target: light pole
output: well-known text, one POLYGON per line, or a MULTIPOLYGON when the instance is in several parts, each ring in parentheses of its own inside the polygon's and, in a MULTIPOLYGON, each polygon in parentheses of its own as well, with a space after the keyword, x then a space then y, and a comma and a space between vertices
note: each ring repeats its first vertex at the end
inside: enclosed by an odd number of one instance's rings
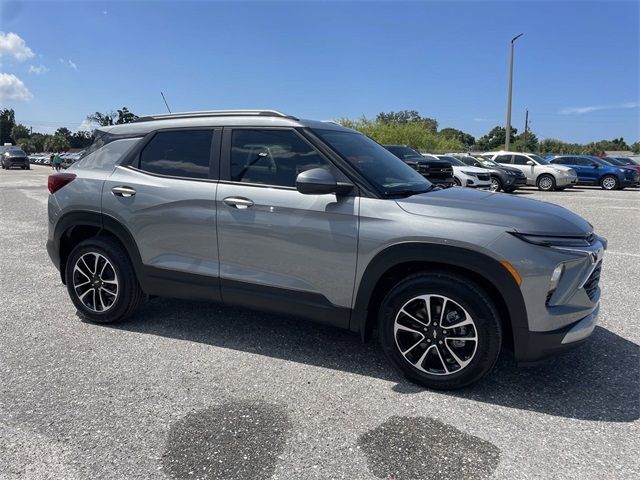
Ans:
POLYGON ((515 41, 523 35, 522 33, 511 39, 510 47, 509 70, 508 92, 507 109, 506 129, 505 150, 509 151, 510 144, 511 122, 512 94, 513 67, 514 45, 515 41))

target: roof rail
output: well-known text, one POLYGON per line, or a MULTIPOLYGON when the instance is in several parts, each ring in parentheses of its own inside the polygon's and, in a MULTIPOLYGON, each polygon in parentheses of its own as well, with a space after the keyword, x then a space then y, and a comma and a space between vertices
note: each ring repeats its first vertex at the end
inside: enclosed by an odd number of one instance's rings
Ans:
POLYGON ((163 114, 144 116, 137 119, 136 122, 141 122, 157 120, 188 118, 215 117, 220 116, 262 116, 288 118, 294 120, 299 120, 295 117, 275 110, 256 110, 218 110, 204 111, 182 112, 167 114, 163 114))

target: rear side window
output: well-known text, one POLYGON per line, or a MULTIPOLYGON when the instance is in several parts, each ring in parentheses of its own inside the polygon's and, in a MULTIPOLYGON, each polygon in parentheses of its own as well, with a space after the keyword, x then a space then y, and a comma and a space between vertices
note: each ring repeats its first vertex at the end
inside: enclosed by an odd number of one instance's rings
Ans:
POLYGON ((522 155, 514 155, 514 164, 519 165, 527 165, 527 163, 529 160, 530 159, 522 155))
POLYGON ((144 148, 140 156, 139 168, 150 173, 172 176, 191 178, 208 178, 213 130, 182 130, 158 132, 144 148))
POLYGON ((330 168, 329 164, 308 144, 299 137, 295 132, 288 130, 261 130, 239 129, 232 132, 231 167, 231 180, 237 182, 272 185, 277 186, 295 187, 295 181, 298 174, 304 171, 315 168, 330 168))
POLYGON ((495 159, 496 162, 499 163, 503 164, 507 164, 511 163, 511 155, 498 155, 495 159))
POLYGON ((114 140, 97 148, 70 167, 70 170, 80 168, 90 170, 111 171, 134 145, 140 141, 140 138, 126 138, 124 139, 114 140))

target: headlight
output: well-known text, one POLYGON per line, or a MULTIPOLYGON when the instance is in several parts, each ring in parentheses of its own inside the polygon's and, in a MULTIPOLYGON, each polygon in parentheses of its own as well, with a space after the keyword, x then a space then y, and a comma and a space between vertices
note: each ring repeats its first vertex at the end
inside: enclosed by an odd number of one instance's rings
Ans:
POLYGON ((478 175, 474 172, 471 172, 462 170, 461 172, 466 175, 475 177, 478 175))
POLYGON ((532 244, 549 247, 587 247, 591 245, 594 238, 593 234, 579 237, 575 236, 548 236, 525 234, 514 232, 510 232, 511 234, 524 241, 532 244))

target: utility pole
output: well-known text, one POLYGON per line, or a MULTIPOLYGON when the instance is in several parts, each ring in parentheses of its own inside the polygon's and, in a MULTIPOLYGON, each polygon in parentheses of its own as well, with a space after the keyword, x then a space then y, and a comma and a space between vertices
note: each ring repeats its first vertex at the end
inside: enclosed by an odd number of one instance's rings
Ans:
POLYGON ((522 33, 511 39, 510 47, 509 62, 509 72, 508 91, 507 108, 506 131, 505 148, 508 152, 510 145, 511 123, 512 94, 513 67, 514 47, 514 42, 524 34, 522 33))
POLYGON ((528 124, 528 109, 526 109, 525 112, 525 119, 524 138, 524 143, 526 149, 527 142, 528 124))

